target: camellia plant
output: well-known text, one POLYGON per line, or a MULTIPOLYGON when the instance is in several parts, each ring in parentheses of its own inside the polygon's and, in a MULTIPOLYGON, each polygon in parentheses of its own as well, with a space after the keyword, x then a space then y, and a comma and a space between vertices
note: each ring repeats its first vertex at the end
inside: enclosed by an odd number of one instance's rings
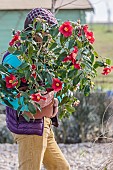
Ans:
POLYGON ((22 64, 15 68, 8 64, 0 65, 0 97, 3 102, 7 105, 13 108, 13 107, 9 101, 18 98, 18 102, 19 106, 17 110, 19 114, 22 106, 28 104, 28 109, 32 114, 36 114, 36 107, 41 110, 40 106, 38 102, 41 100, 47 100, 44 96, 44 92, 49 92, 54 90, 56 96, 59 100, 59 112, 60 117, 66 116, 67 117, 76 110, 74 109, 79 103, 78 99, 72 95, 75 90, 83 91, 86 97, 90 92, 90 90, 94 85, 92 80, 97 76, 97 67, 103 67, 103 71, 102 74, 106 75, 111 72, 112 68, 110 65, 111 63, 110 59, 100 57, 94 49, 92 45, 95 40, 93 33, 89 30, 87 25, 81 25, 79 21, 75 22, 67 21, 62 24, 53 26, 52 27, 43 19, 39 18, 34 20, 33 24, 29 25, 29 29, 15 32, 14 30, 12 39, 9 43, 8 51, 14 55, 17 55, 18 59, 21 60, 22 64), (24 91, 21 87, 22 82, 26 85, 24 91), (23 102, 21 104, 21 97, 23 98, 23 102))

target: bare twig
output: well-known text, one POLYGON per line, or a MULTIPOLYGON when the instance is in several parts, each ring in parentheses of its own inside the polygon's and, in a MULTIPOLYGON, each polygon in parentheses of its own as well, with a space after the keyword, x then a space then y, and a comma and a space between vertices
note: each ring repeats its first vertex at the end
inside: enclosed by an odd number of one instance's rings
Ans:
POLYGON ((109 107, 113 102, 113 101, 111 101, 105 110, 102 118, 102 133, 104 136, 104 119, 106 112, 109 107))
POLYGON ((73 3, 74 2, 78 0, 73 0, 67 3, 63 4, 63 0, 61 0, 61 2, 58 8, 55 8, 55 7, 57 0, 52 0, 51 8, 51 12, 55 15, 57 14, 60 8, 68 5, 73 3))
POLYGON ((70 2, 59 6, 57 9, 68 5, 73 3, 74 2, 78 0, 74 0, 70 2))

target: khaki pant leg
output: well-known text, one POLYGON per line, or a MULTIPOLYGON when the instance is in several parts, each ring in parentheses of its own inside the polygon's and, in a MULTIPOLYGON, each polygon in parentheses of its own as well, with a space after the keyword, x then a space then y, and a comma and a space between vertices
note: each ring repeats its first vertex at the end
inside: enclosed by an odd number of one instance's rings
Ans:
POLYGON ((17 142, 18 146, 18 154, 19 166, 18 170, 41 170, 42 160, 43 162, 44 153, 46 149, 47 145, 47 139, 50 132, 50 119, 46 119, 45 117, 44 125, 44 129, 43 136, 33 135, 20 135, 12 133, 16 142, 17 142))
POLYGON ((47 143, 47 147, 45 152, 43 161, 44 165, 47 170, 70 170, 70 168, 69 164, 65 158, 59 147, 56 142, 54 136, 53 132, 51 129, 50 135, 48 137, 47 143))

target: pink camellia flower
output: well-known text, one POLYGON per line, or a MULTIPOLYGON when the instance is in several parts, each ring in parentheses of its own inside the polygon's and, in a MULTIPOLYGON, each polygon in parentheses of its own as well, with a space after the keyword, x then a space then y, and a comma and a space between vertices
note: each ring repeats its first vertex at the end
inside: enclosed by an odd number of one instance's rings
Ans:
POLYGON ((59 91, 62 89, 62 82, 57 78, 53 78, 52 87, 54 90, 54 91, 58 92, 59 91))
POLYGON ((102 73, 103 75, 107 75, 112 71, 113 67, 113 66, 109 67, 106 67, 104 68, 102 73))
POLYGON ((68 21, 64 22, 59 28, 59 32, 65 36, 66 37, 68 37, 72 35, 73 28, 70 22, 68 21))
POLYGON ((92 45, 93 44, 95 40, 93 32, 91 32, 87 31, 86 33, 86 37, 89 41, 92 45))
POLYGON ((32 64, 31 68, 32 66, 32 70, 36 70, 36 68, 37 68, 35 64, 32 64))
POLYGON ((16 77, 12 74, 10 74, 10 75, 5 77, 6 85, 7 88, 11 88, 15 87, 18 83, 18 81, 16 77))
POLYGON ((42 99, 42 100, 46 100, 46 97, 41 96, 41 94, 39 93, 35 93, 37 94, 33 94, 30 96, 33 101, 38 102, 42 99))

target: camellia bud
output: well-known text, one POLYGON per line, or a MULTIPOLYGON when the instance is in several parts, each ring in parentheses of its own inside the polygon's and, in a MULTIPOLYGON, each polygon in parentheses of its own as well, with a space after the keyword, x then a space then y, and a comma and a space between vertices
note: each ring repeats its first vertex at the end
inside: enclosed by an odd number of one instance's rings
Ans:
POLYGON ((94 84, 95 86, 94 82, 91 81, 91 88, 94 88, 94 84))
POLYGON ((74 103, 74 106, 78 106, 80 103, 79 99, 78 101, 77 99, 74 103))
POLYGON ((77 22, 79 25, 81 21, 80 20, 79 18, 77 21, 77 22))

